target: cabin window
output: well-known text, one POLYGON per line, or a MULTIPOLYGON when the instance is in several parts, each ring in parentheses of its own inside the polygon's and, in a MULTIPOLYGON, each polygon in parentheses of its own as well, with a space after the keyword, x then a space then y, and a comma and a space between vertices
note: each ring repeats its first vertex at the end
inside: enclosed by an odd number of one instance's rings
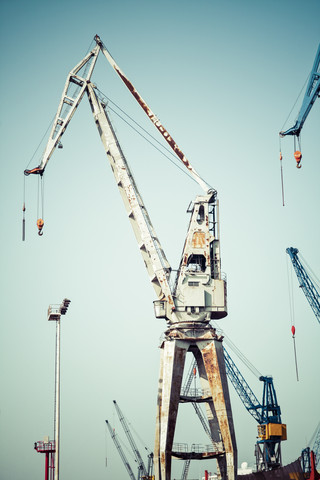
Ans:
POLYGON ((204 256, 200 255, 193 254, 189 256, 187 264, 188 270, 192 272, 204 272, 206 268, 206 260, 204 256))
POLYGON ((204 206, 202 205, 201 204, 198 211, 197 220, 198 224, 202 224, 204 220, 205 216, 204 206))

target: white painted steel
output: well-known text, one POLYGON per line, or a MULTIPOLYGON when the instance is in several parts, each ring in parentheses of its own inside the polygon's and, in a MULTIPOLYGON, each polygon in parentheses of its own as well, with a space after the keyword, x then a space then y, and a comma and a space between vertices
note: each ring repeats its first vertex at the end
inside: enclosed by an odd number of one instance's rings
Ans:
POLYGON ((55 149, 59 144, 61 138, 82 99, 87 87, 87 83, 90 79, 101 47, 97 46, 69 72, 64 88, 48 141, 39 167, 40 171, 44 171, 47 164, 55 149), (79 88, 75 95, 69 97, 68 92, 71 86, 75 84, 74 81, 78 82, 79 88), (89 65, 89 67, 85 77, 78 75, 79 71, 87 65, 89 65), (66 116, 63 115, 63 109, 67 104, 70 108, 66 116))

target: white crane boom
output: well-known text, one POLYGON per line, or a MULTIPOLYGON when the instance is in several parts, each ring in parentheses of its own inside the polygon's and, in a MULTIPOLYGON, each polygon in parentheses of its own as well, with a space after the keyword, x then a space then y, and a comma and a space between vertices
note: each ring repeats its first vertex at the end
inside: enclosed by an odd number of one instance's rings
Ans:
POLYGON ((100 49, 99 45, 96 45, 94 49, 87 54, 73 69, 69 72, 54 121, 47 144, 45 149, 39 166, 30 170, 25 170, 24 175, 35 174, 43 175, 46 166, 56 147, 59 146, 61 138, 81 101, 87 88, 87 84, 90 79, 97 60, 100 49), (83 70, 83 76, 78 73, 83 70))
POLYGON ((148 213, 123 153, 105 109, 97 96, 93 84, 87 83, 87 91, 94 119, 100 135, 101 140, 108 158, 131 224, 133 229, 152 284, 159 300, 167 301, 171 308, 167 310, 169 318, 171 318, 171 312, 174 307, 173 299, 171 289, 169 283, 169 277, 171 268, 163 250, 153 227, 148 213))
POLYGON ((43 174, 47 164, 81 101, 85 92, 87 92, 96 124, 123 200, 151 281, 158 299, 155 303, 156 317, 165 319, 170 324, 183 321, 199 321, 208 323, 211 318, 220 318, 226 315, 226 302, 225 281, 221 278, 218 230, 215 209, 217 205, 216 192, 203 181, 186 158, 183 153, 128 79, 115 62, 98 36, 95 36, 96 46, 69 72, 45 150, 39 166, 30 170, 25 170, 25 174, 43 174), (176 282, 174 295, 169 283, 171 268, 153 227, 146 208, 115 134, 104 105, 99 99, 90 80, 100 49, 141 106, 199 185, 209 193, 197 197, 190 212, 193 212, 176 282))

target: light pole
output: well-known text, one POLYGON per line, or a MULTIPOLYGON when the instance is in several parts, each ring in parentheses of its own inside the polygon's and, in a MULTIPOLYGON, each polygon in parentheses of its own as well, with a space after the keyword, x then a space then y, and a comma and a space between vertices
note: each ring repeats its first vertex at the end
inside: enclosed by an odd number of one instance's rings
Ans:
POLYGON ((55 442, 55 457, 54 480, 59 480, 59 465, 60 443, 60 320, 61 316, 66 314, 71 301, 65 298, 60 305, 50 305, 48 309, 48 321, 56 321, 56 338, 55 379, 55 426, 54 430, 55 442))

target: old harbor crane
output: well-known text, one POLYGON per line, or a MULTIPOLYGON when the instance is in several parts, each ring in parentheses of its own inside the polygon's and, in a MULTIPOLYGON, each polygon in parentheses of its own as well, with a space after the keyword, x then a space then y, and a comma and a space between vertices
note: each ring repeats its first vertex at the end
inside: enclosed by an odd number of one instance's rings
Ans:
POLYGON ((320 323, 320 295, 316 288, 305 267, 300 260, 298 255, 299 251, 297 248, 290 247, 286 249, 286 251, 290 258, 297 277, 299 282, 299 285, 308 301, 319 323, 320 323))
POLYGON ((291 135, 298 140, 299 150, 295 150, 294 154, 297 164, 297 168, 301 168, 301 161, 302 157, 300 143, 300 137, 301 131, 309 113, 315 101, 320 95, 320 43, 318 48, 305 93, 301 107, 296 121, 294 126, 285 131, 282 131, 279 133, 280 137, 291 135))
MULTIPOLYGON (((221 270, 217 193, 200 177, 171 136, 114 60, 99 37, 95 36, 95 47, 69 73, 46 148, 39 166, 25 171, 25 175, 34 174, 43 175, 45 168, 85 93, 87 94, 96 125, 138 243, 139 248, 157 297, 154 303, 156 318, 166 319, 167 327, 161 347, 161 354, 154 454, 155 480, 171 480, 172 458, 217 459, 220 478, 232 480, 236 477, 237 451, 224 359, 222 338, 210 324, 210 320, 224 318, 227 314, 226 279, 221 270), (191 217, 179 267, 174 284, 170 283, 171 268, 156 234, 146 208, 111 123, 104 103, 90 78, 100 51, 104 55, 147 115, 204 193, 197 196, 188 210, 191 217), (211 434, 217 445, 217 449, 209 452, 174 452, 173 444, 183 372, 187 352, 192 352, 196 360, 203 390, 209 391, 206 401, 211 434)), ((42 233, 43 223, 38 222, 39 233, 42 233)))

